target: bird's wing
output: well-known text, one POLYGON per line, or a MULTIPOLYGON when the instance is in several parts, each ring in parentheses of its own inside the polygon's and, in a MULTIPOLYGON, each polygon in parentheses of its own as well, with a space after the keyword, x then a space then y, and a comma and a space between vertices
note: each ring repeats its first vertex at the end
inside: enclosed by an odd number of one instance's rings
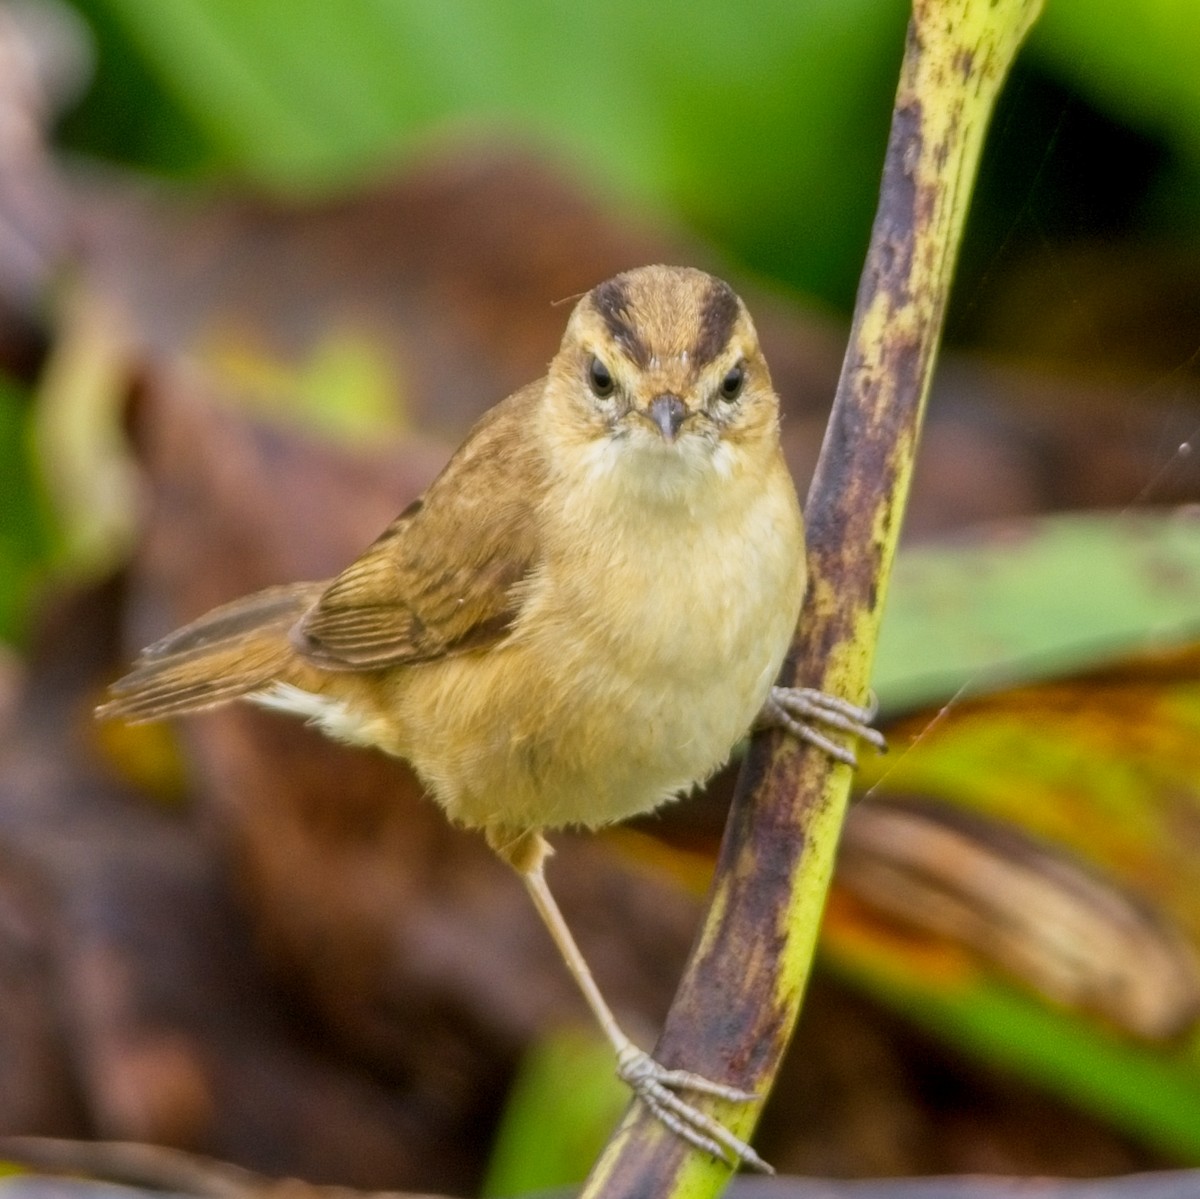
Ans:
POLYGON ((325 667, 355 670, 418 662, 486 647, 504 636, 521 608, 521 583, 537 565, 539 547, 534 513, 546 480, 530 419, 544 384, 530 385, 491 410, 476 427, 426 493, 399 516, 360 558, 334 579, 295 627, 291 641, 304 656, 325 667))

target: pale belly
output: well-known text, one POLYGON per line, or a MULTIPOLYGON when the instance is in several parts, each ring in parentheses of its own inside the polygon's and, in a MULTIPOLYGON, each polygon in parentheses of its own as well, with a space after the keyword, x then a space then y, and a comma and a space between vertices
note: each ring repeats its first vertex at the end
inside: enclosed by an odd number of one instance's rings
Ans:
POLYGON ((284 686, 254 700, 305 717, 339 740, 376 747, 411 762, 453 821, 471 827, 525 830, 604 825, 649 811, 703 781, 722 765, 755 718, 780 667, 796 617, 785 608, 745 637, 693 636, 684 628, 671 641, 680 656, 646 652, 638 638, 618 652, 598 652, 589 642, 559 638, 492 649, 396 672, 388 695, 359 688, 363 676, 341 675, 345 690, 341 699, 284 686))
POLYGON ((399 697, 412 740, 395 749, 413 762, 455 821, 474 827, 552 828, 570 825, 599 826, 651 809, 711 775, 722 763, 758 713, 782 659, 787 637, 772 647, 680 678, 645 668, 636 673, 623 671, 613 662, 573 662, 560 649, 553 659, 519 649, 495 652, 485 660, 440 663, 410 689, 413 698, 399 697))
POLYGON ((802 568, 786 555, 771 569, 745 569, 745 562, 733 561, 704 590, 684 591, 685 599, 671 604, 651 587, 609 577, 606 591, 588 599, 550 596, 511 645, 415 669, 399 681, 395 701, 407 733, 395 751, 413 762, 454 820, 473 827, 547 828, 602 825, 650 810, 707 778, 725 762, 758 713, 779 670, 794 628, 803 589, 802 568), (610 597, 628 595, 624 606, 610 597))

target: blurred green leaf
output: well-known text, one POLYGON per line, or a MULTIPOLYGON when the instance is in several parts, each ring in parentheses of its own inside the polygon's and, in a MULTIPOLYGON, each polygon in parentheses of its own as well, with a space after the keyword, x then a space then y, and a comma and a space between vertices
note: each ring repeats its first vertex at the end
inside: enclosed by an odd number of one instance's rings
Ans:
POLYGON ((840 944, 836 932, 822 940, 823 960, 838 973, 940 1037, 964 1046, 985 1060, 1028 1078, 1188 1162, 1200 1162, 1200 1067, 1194 1052, 1183 1055, 1160 1049, 1149 1049, 1043 1004, 982 971, 950 981, 914 968, 915 954, 904 969, 884 951, 840 944))
POLYGON ((51 522, 32 466, 32 426, 30 399, 17 384, 0 374, 0 640, 18 644, 24 635, 36 586, 44 573, 52 548, 51 522))
POLYGON ((287 193, 343 186, 382 169, 437 133, 513 131, 560 154, 603 194, 678 213, 737 253, 814 289, 852 294, 871 216, 907 9, 906 0, 821 0, 801 6, 777 0, 747 8, 669 0, 653 7, 629 0, 598 6, 523 0, 492 7, 456 0, 433 6, 417 0, 377 0, 337 7, 314 0, 86 0, 82 7, 124 33, 128 49, 167 99, 172 128, 197 129, 218 167, 287 193))
POLYGON ((329 328, 306 345, 302 359, 290 361, 247 331, 218 327, 205 336, 197 353, 222 390, 248 406, 279 419, 300 420, 332 439, 360 445, 377 444, 381 437, 397 434, 404 426, 402 410, 404 387, 382 347, 367 334, 353 328, 329 328))
POLYGON ((616 1078, 613 1049, 595 1033, 568 1029, 552 1035, 535 1045, 526 1056, 503 1115, 482 1193, 490 1197, 516 1196, 583 1180, 629 1100, 629 1090, 616 1078))
POLYGON ((887 710, 894 712, 944 701, 960 692, 972 694, 1059 676, 1200 639, 1200 513, 1186 510, 1064 515, 999 525, 959 540, 904 550, 899 557, 883 627, 873 684, 887 710))
MULTIPOLYGON (((849 306, 869 228, 908 5, 905 0, 816 0, 802 6, 776 0, 747 7, 671 0, 652 6, 620 0, 601 6, 520 0, 492 8, 465 0, 369 0, 344 7, 303 0, 72 0, 95 27, 100 61, 94 93, 65 124, 69 143, 128 162, 190 173, 203 167, 288 193, 351 187, 440 136, 510 132, 556 152, 601 194, 679 217, 753 268, 849 306)), ((1192 187, 1200 176, 1200 74, 1193 69, 1200 8, 1177 0, 1151 0, 1136 6, 1056 0, 1033 37, 1034 59, 1051 76, 1068 81, 1113 118, 1172 146, 1183 162, 1182 179, 1166 164, 1158 198, 1185 237, 1193 233, 1192 187)), ((995 179, 977 207, 994 240, 1013 237, 1013 187, 1022 198, 1040 176, 1061 124, 1061 94, 1027 96, 1031 109, 1012 109, 1018 127, 1040 131, 1025 175, 995 179)), ((1114 193, 1124 165, 1109 163, 1114 193)))
POLYGON ((1100 106, 1172 144, 1177 151, 1200 165, 1200 73, 1197 69, 1197 55, 1200 44, 1200 7, 1189 0, 1140 0, 1136 5, 1114 0, 1061 0, 1049 5, 1030 42, 1034 55, 1051 65, 1056 73, 1074 82, 1100 106))
POLYGON ((94 43, 94 68, 86 100, 65 116, 57 131, 57 139, 68 147, 121 163, 167 171, 176 174, 194 174, 213 164, 214 153, 205 143, 204 137, 148 70, 138 49, 131 44, 120 23, 110 11, 106 0, 69 0, 86 20, 94 43))

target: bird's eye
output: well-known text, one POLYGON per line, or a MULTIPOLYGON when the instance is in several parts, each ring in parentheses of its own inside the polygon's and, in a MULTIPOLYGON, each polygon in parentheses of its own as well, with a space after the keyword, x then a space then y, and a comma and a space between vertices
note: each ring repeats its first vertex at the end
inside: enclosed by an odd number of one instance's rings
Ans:
POLYGON ((588 368, 588 379, 590 387, 595 396, 599 398, 607 398, 611 396, 615 389, 614 381, 610 372, 604 363, 597 357, 593 356, 590 360, 588 368))
POLYGON ((721 400, 728 402, 735 401, 740 395, 743 389, 745 380, 745 370, 743 365, 739 362, 727 372, 722 381, 719 388, 719 396, 721 400))

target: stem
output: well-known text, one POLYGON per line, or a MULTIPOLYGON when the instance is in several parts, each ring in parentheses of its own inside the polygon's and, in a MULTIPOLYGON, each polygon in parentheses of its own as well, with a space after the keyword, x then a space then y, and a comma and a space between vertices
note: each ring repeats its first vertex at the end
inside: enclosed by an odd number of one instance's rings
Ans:
MULTIPOLYGON (((859 703, 866 697, 886 590, 899 533, 953 269, 988 119, 1015 53, 1041 8, 1041 0, 914 0, 875 223, 856 305, 850 342, 807 506, 809 589, 793 648, 780 682, 814 687, 859 703)), ((654 1055, 657 1061, 726 1081, 766 1098, 793 1029, 808 975, 851 782, 851 770, 819 751, 773 732, 754 741, 739 778, 705 920, 654 1055)), ((729 1167, 691 1149, 634 1104, 594 1168, 582 1196, 715 1196, 729 1177, 729 1167)), ((707 1109, 738 1136, 749 1137, 763 1101, 747 1105, 714 1100, 707 1109)))

